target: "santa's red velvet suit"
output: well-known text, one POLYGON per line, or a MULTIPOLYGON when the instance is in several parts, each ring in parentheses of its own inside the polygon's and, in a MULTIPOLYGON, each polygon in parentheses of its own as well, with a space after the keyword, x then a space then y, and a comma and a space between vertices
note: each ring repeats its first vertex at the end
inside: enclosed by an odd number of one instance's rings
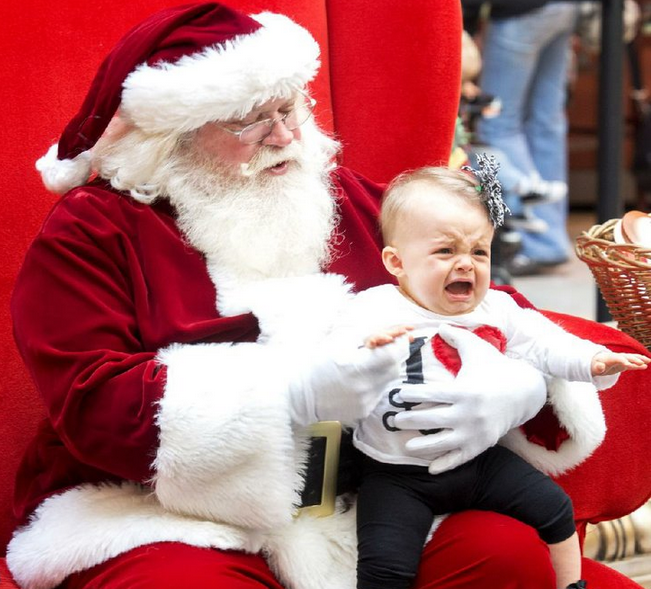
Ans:
MULTIPOLYGON (((8 561, 18 581, 29 587, 53 587, 73 571, 94 565, 142 544, 163 541, 267 553, 280 576, 297 587, 353 587, 354 545, 353 510, 327 518, 291 520, 302 485, 297 467, 306 460, 289 423, 283 372, 292 368, 272 365, 255 343, 248 351, 229 342, 254 342, 258 336, 257 319, 250 313, 225 318, 215 310, 219 285, 212 284, 204 258, 181 237, 169 204, 143 205, 99 182, 66 194, 50 215, 29 252, 15 290, 14 314, 21 351, 51 411, 23 464, 18 481, 17 508, 25 518, 36 508, 32 523, 17 534, 9 548, 8 561)), ((360 289, 386 281, 375 222, 380 188, 340 167, 335 174, 344 236, 330 270, 344 275, 360 289)), ((567 450, 549 454, 548 470, 558 471, 582 459, 599 441, 604 429, 597 409, 576 439, 565 442, 567 450)), ((544 466, 544 448, 531 446, 535 463, 544 466)))

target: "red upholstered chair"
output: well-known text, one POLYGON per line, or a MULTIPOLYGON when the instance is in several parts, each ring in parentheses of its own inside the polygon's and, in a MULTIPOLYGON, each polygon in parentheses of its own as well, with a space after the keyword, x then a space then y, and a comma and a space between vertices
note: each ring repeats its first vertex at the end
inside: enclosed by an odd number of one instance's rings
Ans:
MULTIPOLYGON (((2 556, 14 525, 11 508, 14 473, 23 450, 44 412, 13 344, 8 305, 12 285, 25 250, 56 197, 44 191, 32 164, 54 141, 79 104, 102 57, 125 30, 151 12, 179 0, 97 0, 91 5, 81 0, 38 1, 0 3, 0 21, 6 24, 0 40, 3 101, 0 189, 4 202, 0 234, 3 262, 0 266, 0 457, 0 552, 2 556)), ((323 125, 337 134, 344 144, 344 163, 376 180, 385 181, 403 169, 448 159, 459 87, 460 9, 454 0, 382 0, 232 0, 230 4, 250 12, 268 9, 289 14, 312 31, 323 49, 321 74, 312 87, 319 104, 317 115, 323 125)), ((648 466, 651 444, 646 425, 651 421, 651 372, 625 374, 616 387, 602 396, 609 429, 604 445, 582 466, 559 480, 573 497, 580 526, 625 515, 643 503, 651 493, 651 470, 648 466)), ((637 342, 612 329, 584 320, 550 313, 569 330, 620 350, 645 351, 637 342)), ((630 588, 638 586, 600 564, 587 560, 584 573, 592 589, 630 588)), ((14 587, 0 558, 0 589, 14 587)))

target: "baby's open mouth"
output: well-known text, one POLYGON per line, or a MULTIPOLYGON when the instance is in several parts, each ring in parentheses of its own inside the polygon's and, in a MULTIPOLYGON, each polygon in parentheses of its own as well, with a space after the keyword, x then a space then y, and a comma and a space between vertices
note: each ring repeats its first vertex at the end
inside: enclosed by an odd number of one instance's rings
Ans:
POLYGON ((472 283, 468 281, 455 281, 448 284, 445 288, 445 290, 454 295, 466 295, 471 293, 472 287, 472 283))

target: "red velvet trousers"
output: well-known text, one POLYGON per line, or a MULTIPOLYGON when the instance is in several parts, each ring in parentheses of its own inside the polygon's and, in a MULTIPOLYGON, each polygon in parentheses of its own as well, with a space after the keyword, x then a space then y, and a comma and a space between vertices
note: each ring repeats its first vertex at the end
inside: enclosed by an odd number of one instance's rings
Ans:
MULTIPOLYGON (((470 511, 454 515, 445 520, 424 552, 419 574, 414 589, 555 589, 555 578, 546 545, 540 540, 534 530, 510 518, 489 512, 470 511)), ((140 547, 97 566, 72 576, 63 585, 63 589, 177 589, 184 587, 195 589, 283 589, 260 556, 193 547, 177 543, 158 543, 140 547)))

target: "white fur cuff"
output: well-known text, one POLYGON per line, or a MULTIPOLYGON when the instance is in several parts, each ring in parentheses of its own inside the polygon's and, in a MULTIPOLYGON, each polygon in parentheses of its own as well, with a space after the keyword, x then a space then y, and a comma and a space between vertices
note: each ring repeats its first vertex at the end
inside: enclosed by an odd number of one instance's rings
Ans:
POLYGON ((167 382, 157 418, 160 434, 160 443, 154 464, 156 471, 154 479, 156 493, 164 508, 204 519, 257 529, 277 527, 290 521, 294 506, 298 504, 302 480, 298 473, 300 464, 291 428, 282 371, 271 349, 252 343, 235 344, 175 345, 161 352, 158 359, 167 366, 167 382))
POLYGON ((529 442, 520 428, 514 429, 503 438, 500 443, 522 457, 540 470, 552 476, 559 475, 577 466, 591 455, 602 442, 606 433, 606 424, 598 393, 593 385, 588 383, 572 382, 557 378, 551 380, 548 385, 548 393, 549 401, 560 423, 568 432, 571 438, 563 442, 557 451, 549 450, 542 446, 529 442))

